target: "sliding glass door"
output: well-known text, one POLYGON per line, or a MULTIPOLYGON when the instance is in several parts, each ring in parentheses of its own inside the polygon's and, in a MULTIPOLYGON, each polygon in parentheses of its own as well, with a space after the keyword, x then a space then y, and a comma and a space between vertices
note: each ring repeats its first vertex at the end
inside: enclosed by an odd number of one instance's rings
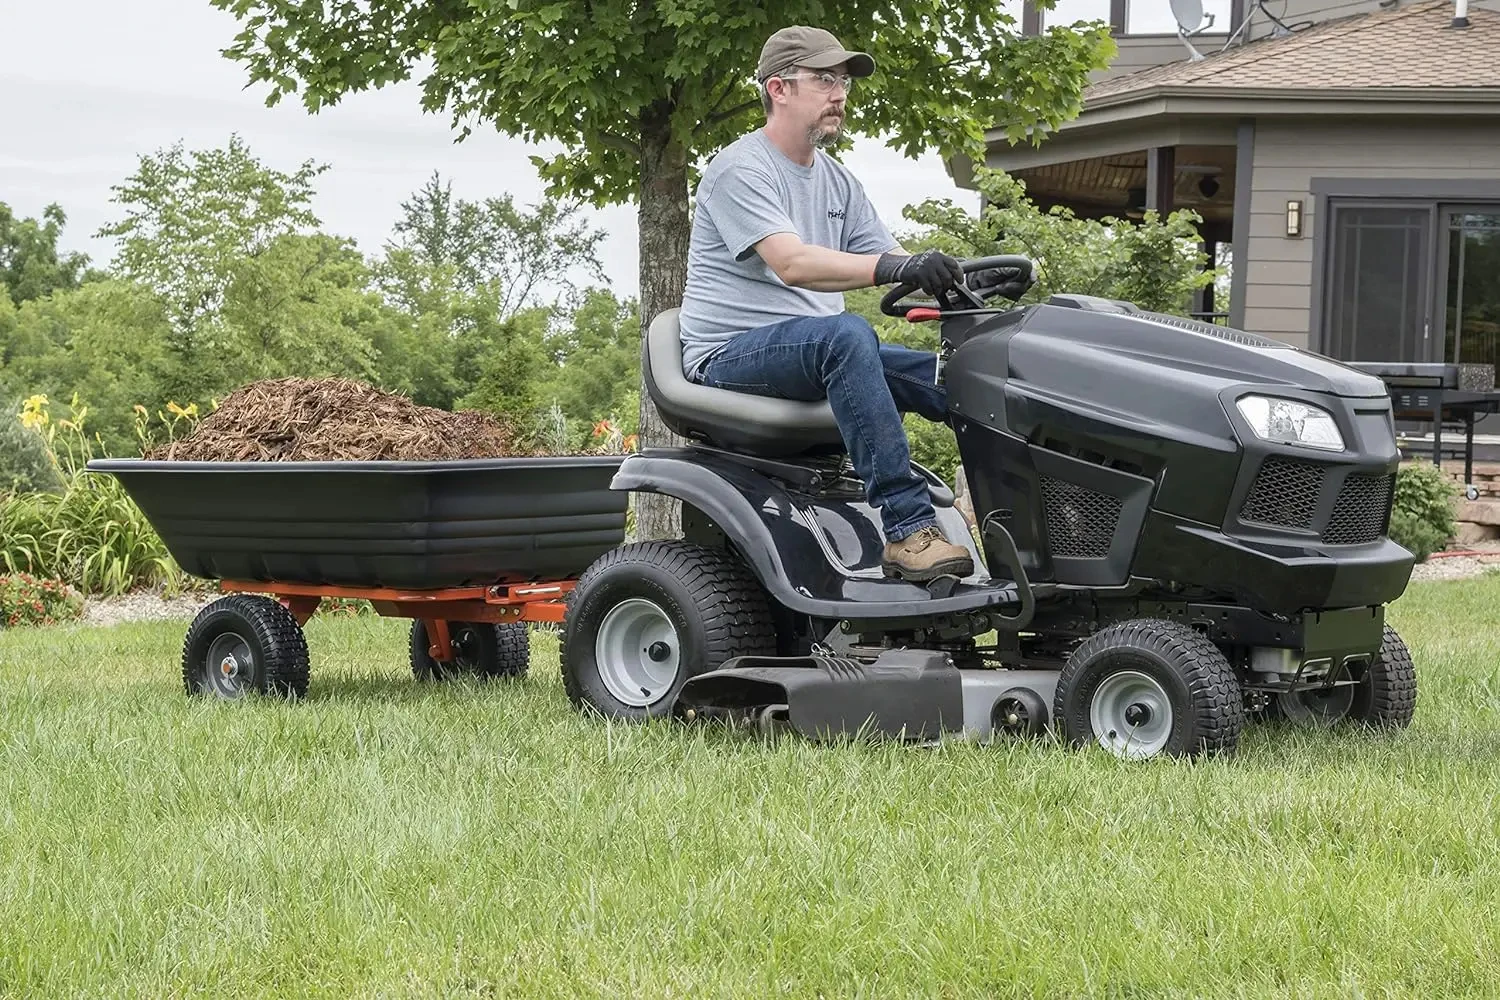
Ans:
MULTIPOLYGON (((1323 352, 1339 360, 1429 363, 1474 363, 1494 365, 1500 372, 1500 202, 1473 204, 1411 199, 1333 198, 1328 202, 1326 294, 1324 301, 1323 352)), ((1482 420, 1475 430, 1482 434, 1500 434, 1499 415, 1482 420)), ((1419 435, 1430 433, 1429 422, 1401 422, 1402 431, 1419 435)))
POLYGON ((1330 292, 1325 354, 1344 361, 1422 362, 1435 360, 1430 326, 1432 251, 1435 212, 1431 206, 1383 203, 1330 203, 1330 292))

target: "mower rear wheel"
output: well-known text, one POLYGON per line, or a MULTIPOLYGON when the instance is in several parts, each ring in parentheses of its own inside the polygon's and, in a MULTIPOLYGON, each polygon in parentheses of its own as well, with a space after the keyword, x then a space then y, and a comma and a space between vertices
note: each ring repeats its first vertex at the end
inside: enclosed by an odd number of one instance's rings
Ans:
POLYGON ((1096 743, 1121 758, 1140 759, 1162 756, 1187 757, 1233 754, 1245 722, 1240 684, 1228 659, 1206 636, 1186 625, 1168 620, 1137 619, 1106 626, 1079 645, 1070 655, 1059 676, 1054 703, 1054 716, 1060 721, 1066 738, 1076 747, 1096 743))
POLYGON ((410 630, 410 656, 413 675, 419 681, 440 681, 468 675, 484 679, 525 677, 529 668, 529 634, 525 622, 490 623, 480 622, 447 622, 454 659, 446 663, 435 660, 429 653, 431 643, 424 620, 415 619, 410 630))
POLYGON ((1384 628, 1381 648, 1358 683, 1339 685, 1327 691, 1311 690, 1276 695, 1275 704, 1281 716, 1295 723, 1311 726, 1331 726, 1344 722, 1360 724, 1379 729, 1407 728, 1413 718, 1417 694, 1417 680, 1410 652, 1396 630, 1387 624, 1384 628))
POLYGON ((575 708, 595 710, 606 717, 636 721, 670 715, 682 686, 690 677, 716 668, 728 659, 742 655, 775 655, 776 632, 768 595, 746 565, 729 553, 676 539, 627 544, 608 552, 583 572, 569 598, 560 644, 561 669, 565 688, 575 708))
POLYGON ((233 594, 212 601, 197 613, 185 636, 181 663, 185 689, 189 696, 205 695, 233 701, 251 694, 292 698, 305 696, 309 682, 309 652, 304 633, 296 618, 278 601, 261 595, 233 594))

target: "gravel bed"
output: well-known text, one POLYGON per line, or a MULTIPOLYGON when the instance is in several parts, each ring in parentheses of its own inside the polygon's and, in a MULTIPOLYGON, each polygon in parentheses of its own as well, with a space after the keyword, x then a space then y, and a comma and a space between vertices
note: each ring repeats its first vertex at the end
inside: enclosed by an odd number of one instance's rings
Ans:
POLYGON ((216 596, 216 592, 189 592, 169 598, 155 591, 135 591, 120 596, 103 598, 90 598, 86 600, 83 612, 83 623, 91 625, 112 625, 125 622, 155 620, 174 620, 190 622, 202 607, 216 596))

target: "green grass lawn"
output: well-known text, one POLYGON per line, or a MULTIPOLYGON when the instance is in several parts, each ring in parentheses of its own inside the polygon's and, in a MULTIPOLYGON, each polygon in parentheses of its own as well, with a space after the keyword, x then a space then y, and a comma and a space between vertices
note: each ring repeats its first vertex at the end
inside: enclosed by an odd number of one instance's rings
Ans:
POLYGON ((308 701, 228 704, 184 697, 177 669, 185 622, 0 631, 0 996, 569 997, 1443 996, 1492 992, 1500 978, 1500 734, 1500 576, 1473 581, 1417 584, 1390 612, 1416 657, 1421 687, 1415 725, 1397 738, 1255 727, 1231 761, 1125 763, 1052 745, 820 746, 789 739, 770 745, 693 726, 610 727, 575 714, 562 694, 553 635, 534 634, 533 676, 521 685, 416 686, 406 668, 405 620, 315 618, 308 628, 314 668, 308 701))

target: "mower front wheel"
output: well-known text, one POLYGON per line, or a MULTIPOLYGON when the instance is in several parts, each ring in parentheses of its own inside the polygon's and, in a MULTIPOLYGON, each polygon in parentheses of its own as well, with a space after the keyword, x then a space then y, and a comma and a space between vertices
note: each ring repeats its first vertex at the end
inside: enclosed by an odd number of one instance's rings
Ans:
POLYGON ((1312 727, 1329 727, 1342 723, 1366 726, 1375 729, 1402 729, 1409 725, 1414 715, 1417 693, 1416 671, 1409 650, 1395 629, 1386 624, 1381 648, 1358 682, 1352 685, 1339 685, 1327 690, 1313 689, 1276 696, 1274 704, 1281 716, 1294 723, 1312 727))
POLYGON ((594 710, 606 717, 637 721, 670 715, 683 684, 691 677, 715 668, 739 655, 775 655, 777 634, 767 593, 743 563, 729 553, 676 539, 627 544, 604 554, 579 579, 569 598, 559 651, 565 691, 576 708, 594 710))
POLYGON ((1242 691, 1229 659, 1206 636, 1186 625, 1168 620, 1142 619, 1116 623, 1095 633, 1072 652, 1058 679, 1053 713, 1062 725, 1065 737, 1076 747, 1096 743, 1117 756, 1131 760, 1164 756, 1189 757, 1232 754, 1237 748, 1244 721, 1242 691))

